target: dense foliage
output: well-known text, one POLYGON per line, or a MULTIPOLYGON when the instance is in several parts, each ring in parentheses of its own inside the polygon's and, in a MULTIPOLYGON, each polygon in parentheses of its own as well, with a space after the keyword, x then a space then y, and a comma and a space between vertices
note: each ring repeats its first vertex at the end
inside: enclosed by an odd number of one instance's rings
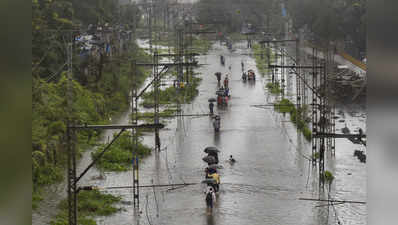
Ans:
MULTIPOLYGON (((137 70, 137 78, 135 82, 131 81, 131 66, 128 59, 137 58, 142 62, 149 62, 150 58, 143 50, 139 49, 132 39, 125 35, 123 48, 118 45, 120 39, 119 30, 128 34, 140 18, 140 12, 133 3, 120 8, 115 0, 88 0, 84 1, 72 0, 32 0, 32 76, 33 80, 32 91, 32 152, 33 208, 37 208, 37 203, 41 198, 40 193, 44 186, 62 180, 66 157, 66 152, 64 144, 67 119, 76 124, 105 124, 115 115, 127 109, 129 92, 133 85, 140 85, 145 79, 147 72, 141 69, 137 70), (74 41, 72 52, 68 52, 68 47, 75 37, 85 35, 96 35, 101 39, 106 40, 112 50, 111 55, 98 43, 98 47, 83 51, 82 44, 74 41), (72 73, 68 74, 67 60, 68 54, 72 55, 72 73), (111 31, 106 38, 96 27, 106 27, 111 31), (94 29, 88 29, 90 23, 94 29), (71 74, 71 83, 67 78, 71 74)), ((77 150, 80 152, 94 143, 99 135, 99 131, 78 131, 77 136, 77 150)))
POLYGON ((367 21, 366 4, 366 0, 336 0, 332 1, 320 0, 288 0, 286 5, 288 9, 289 13, 293 20, 293 26, 296 32, 301 28, 305 28, 306 32, 310 32, 314 35, 311 38, 315 39, 318 43, 324 45, 333 42, 340 42, 343 47, 353 55, 359 57, 361 52, 366 52, 366 25, 367 21))
POLYGON ((230 33, 240 32, 245 25, 251 24, 255 31, 266 32, 268 27, 273 36, 277 36, 285 31, 284 23, 292 20, 293 33, 298 33, 299 29, 303 29, 307 39, 313 40, 322 47, 328 46, 331 42, 347 51, 357 59, 366 52, 366 25, 367 21, 366 6, 366 0, 336 0, 332 1, 328 0, 278 0, 200 0, 196 5, 196 12, 199 23, 206 24, 210 24, 215 23, 219 31, 230 33))
POLYGON ((261 28, 269 24, 271 28, 278 32, 281 27, 280 23, 281 9, 278 1, 274 0, 200 0, 196 5, 196 13, 199 22, 205 24, 218 23, 218 26, 222 31, 231 33, 236 32, 240 32, 243 25, 248 23, 252 24, 255 28, 261 28))

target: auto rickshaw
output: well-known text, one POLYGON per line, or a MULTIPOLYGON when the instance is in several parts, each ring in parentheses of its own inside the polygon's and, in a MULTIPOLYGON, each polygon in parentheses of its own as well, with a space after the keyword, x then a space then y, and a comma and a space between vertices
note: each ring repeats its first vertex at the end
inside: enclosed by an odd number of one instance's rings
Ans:
POLYGON ((247 75, 247 79, 250 80, 256 80, 256 76, 253 70, 249 69, 251 70, 248 70, 247 75))
POLYGON ((224 106, 228 105, 228 96, 226 96, 225 91, 225 89, 221 88, 216 92, 217 96, 217 105, 220 106, 224 106))

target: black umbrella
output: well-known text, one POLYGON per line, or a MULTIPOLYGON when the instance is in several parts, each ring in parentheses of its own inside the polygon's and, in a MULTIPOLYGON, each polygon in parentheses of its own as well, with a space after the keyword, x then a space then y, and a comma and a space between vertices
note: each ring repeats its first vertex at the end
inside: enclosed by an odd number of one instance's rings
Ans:
POLYGON ((210 98, 209 97, 208 102, 216 102, 216 99, 214 98, 210 98))
POLYGON ((221 151, 219 150, 215 147, 213 146, 209 146, 211 147, 206 147, 204 150, 204 152, 209 154, 212 153, 216 153, 216 154, 221 151))
POLYGON ((216 160, 214 156, 211 156, 209 155, 204 157, 203 156, 202 160, 210 164, 212 164, 216 163, 216 160))

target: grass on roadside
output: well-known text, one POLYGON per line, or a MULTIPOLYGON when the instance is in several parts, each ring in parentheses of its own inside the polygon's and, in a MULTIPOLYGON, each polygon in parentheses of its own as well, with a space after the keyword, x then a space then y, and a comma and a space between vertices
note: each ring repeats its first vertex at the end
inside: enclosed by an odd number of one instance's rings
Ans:
MULTIPOLYGON (((95 225, 97 224, 93 218, 95 216, 107 216, 116 213, 121 209, 115 207, 114 204, 120 202, 121 198, 108 194, 104 194, 97 190, 93 190, 89 191, 80 191, 78 194, 78 225, 95 225)), ((53 221, 50 222, 51 225, 68 225, 68 204, 66 199, 60 202, 59 207, 60 211, 53 221)))
MULTIPOLYGON (((198 78, 196 77, 192 79, 190 83, 185 85, 184 87, 180 88, 172 86, 169 87, 164 90, 160 90, 159 93, 159 101, 161 105, 176 104, 177 102, 184 103, 190 102, 197 96, 199 92, 197 89, 202 78, 198 78)), ((143 107, 148 108, 153 108, 154 104, 154 93, 153 91, 142 94, 143 101, 141 104, 143 107)))
MULTIPOLYGON (((131 132, 125 131, 111 146, 104 154, 101 158, 97 163, 96 166, 101 169, 108 171, 127 171, 132 165, 133 153, 138 155, 141 158, 147 156, 151 153, 151 148, 145 145, 140 141, 138 143, 138 149, 134 148, 132 144, 132 137, 131 132)), ((97 158, 105 146, 104 144, 91 154, 93 159, 97 158)))
MULTIPOLYGON (((177 110, 178 109, 172 108, 168 108, 160 112, 159 113, 160 121, 164 123, 164 119, 168 119, 172 118, 175 114, 177 110)), ((142 120, 146 122, 147 123, 153 123, 154 121, 154 112, 139 112, 138 115, 138 120, 142 120)), ((134 120, 135 119, 135 115, 132 115, 132 119, 134 120)))
POLYGON ((279 82, 274 82, 276 83, 269 82, 266 86, 272 94, 280 94, 282 91, 280 87, 279 82))
POLYGON ((269 50, 270 57, 271 59, 270 60, 272 64, 275 60, 275 57, 273 53, 270 49, 264 48, 264 49, 259 45, 261 44, 253 44, 252 47, 255 60, 257 68, 261 75, 264 76, 270 71, 268 68, 268 57, 267 59, 268 52, 269 50))
POLYGON ((281 101, 274 103, 274 107, 277 112, 285 113, 289 113, 290 115, 290 119, 295 125, 303 134, 306 140, 309 141, 311 140, 312 133, 307 124, 308 123, 307 119, 303 118, 306 114, 307 108, 308 107, 304 106, 300 109, 296 109, 295 105, 287 99, 282 99, 281 101))

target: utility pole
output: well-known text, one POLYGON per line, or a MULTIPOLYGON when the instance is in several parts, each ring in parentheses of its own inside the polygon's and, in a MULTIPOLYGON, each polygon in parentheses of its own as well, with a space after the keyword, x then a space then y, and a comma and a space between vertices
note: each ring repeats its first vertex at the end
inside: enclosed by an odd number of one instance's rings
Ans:
MULTIPOLYGON (((69 225, 77 225, 77 198, 76 175, 76 163, 74 141, 74 133, 68 128, 66 132, 67 144, 67 157, 68 157, 67 161, 67 165, 68 197, 68 213, 69 225)), ((72 100, 72 89, 71 91, 73 68, 73 48, 74 36, 72 31, 70 34, 70 42, 67 46, 67 60, 68 64, 67 83, 66 82, 67 88, 66 97, 67 105, 67 109, 66 109, 68 117, 67 122, 67 127, 71 126, 72 122, 70 116, 73 110, 71 102, 72 100)))
POLYGON ((177 88, 176 86, 177 94, 177 115, 181 114, 181 110, 180 93, 181 83, 183 83, 184 79, 183 72, 184 74, 182 63, 183 63, 184 45, 184 32, 182 28, 177 26, 176 31, 176 36, 177 34, 176 43, 176 58, 175 62, 177 65, 177 88))
POLYGON ((153 11, 152 13, 153 4, 152 0, 150 0, 151 2, 147 5, 146 10, 147 8, 147 17, 148 29, 148 33, 149 45, 150 51, 152 54, 152 15, 153 11))
MULTIPOLYGON (((137 91, 138 87, 137 83, 138 73, 137 75, 138 70, 137 69, 136 60, 133 60, 131 64, 131 68, 132 74, 132 96, 131 100, 132 108, 132 115, 133 117, 132 124, 137 126, 138 124, 138 102, 137 91)), ((138 155, 134 154, 134 150, 133 152, 132 158, 133 172, 133 203, 134 207, 138 212, 139 210, 139 178, 138 167, 139 169, 138 160, 138 155)), ((137 151, 138 149, 138 134, 137 130, 132 128, 132 142, 135 150, 137 151)))
MULTIPOLYGON (((160 81, 158 68, 159 58, 157 50, 155 50, 153 57, 153 77, 154 83, 153 82, 154 93, 154 121, 155 123, 159 123, 159 103, 160 105, 159 98, 159 93, 160 81)), ((155 151, 158 152, 160 151, 160 144, 159 129, 155 129, 155 151)))

